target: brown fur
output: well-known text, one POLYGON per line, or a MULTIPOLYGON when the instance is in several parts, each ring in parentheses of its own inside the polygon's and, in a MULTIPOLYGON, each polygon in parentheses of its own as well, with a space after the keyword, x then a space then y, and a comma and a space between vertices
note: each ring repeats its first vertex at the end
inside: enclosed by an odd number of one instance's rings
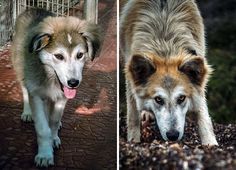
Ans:
MULTIPOLYGON (((206 61, 201 57, 195 56, 191 56, 191 55, 184 52, 183 52, 177 56, 166 59, 152 54, 146 54, 143 58, 148 61, 152 65, 155 70, 153 73, 147 76, 145 74, 145 77, 140 77, 143 79, 147 79, 147 83, 142 85, 153 90, 152 85, 154 86, 161 85, 163 80, 167 76, 171 77, 174 81, 178 81, 174 83, 176 84, 180 84, 185 85, 187 89, 191 89, 196 88, 199 92, 203 93, 206 84, 209 76, 211 74, 212 70, 210 66, 206 64, 206 61), (192 83, 191 81, 191 77, 186 73, 181 71, 181 70, 185 65, 185 64, 190 62, 191 61, 200 61, 199 67, 200 71, 199 76, 200 77, 197 81, 197 83, 192 83)), ((141 84, 138 84, 136 79, 134 77, 134 71, 132 68, 132 63, 133 59, 131 59, 130 62, 127 63, 125 71, 126 75, 126 79, 130 80, 133 86, 138 86, 141 84)), ((186 72, 189 70, 185 70, 186 72)))
MULTIPOLYGON (((25 12, 18 17, 15 27, 15 34, 18 35, 14 37, 12 48, 12 61, 15 69, 17 73, 18 80, 21 81, 24 79, 24 70, 24 65, 33 66, 34 64, 39 62, 39 58, 38 58, 36 53, 32 53, 33 51, 29 49, 32 45, 35 36, 43 34, 51 36, 49 37, 45 36, 40 43, 41 43, 41 46, 47 46, 46 48, 50 51, 50 46, 55 46, 55 42, 60 42, 68 47, 67 34, 64 33, 70 33, 73 37, 72 47, 81 42, 87 43, 88 48, 92 48, 88 46, 94 45, 91 54, 88 54, 92 60, 99 48, 101 35, 100 36, 100 31, 97 25, 89 23, 84 20, 74 17, 56 17, 51 14, 47 14, 47 11, 42 10, 38 9, 32 9, 25 12), (25 61, 30 61, 30 64, 25 64, 25 61), (26 59, 30 56, 30 60, 26 59)), ((31 70, 31 72, 38 73, 38 79, 41 83, 46 76, 36 70, 44 70, 33 67, 27 70, 31 70)))
POLYGON ((212 70, 205 57, 205 49, 204 28, 202 18, 194 0, 170 0, 166 1, 158 0, 153 1, 141 0, 129 0, 123 8, 120 23, 120 47, 125 59, 126 94, 127 100, 127 114, 128 140, 140 141, 140 116, 145 103, 146 99, 153 99, 156 87, 163 87, 170 92, 178 85, 183 86, 187 96, 191 101, 191 107, 198 115, 199 132, 203 144, 217 145, 217 142, 214 135, 211 121, 208 112, 205 96, 205 88, 212 70))
POLYGON ((17 19, 16 24, 14 39, 12 47, 12 60, 16 73, 18 79, 22 88, 24 104, 23 111, 21 117, 22 121, 34 121, 34 124, 37 136, 38 152, 34 159, 37 166, 47 167, 54 164, 53 149, 59 147, 61 141, 58 135, 58 131, 61 125, 61 120, 67 100, 74 98, 76 94, 76 90, 81 82, 82 78, 82 72, 85 64, 88 59, 93 60, 100 44, 100 31, 97 25, 85 21, 75 17, 57 17, 47 11, 40 9, 29 9, 21 14, 17 19))

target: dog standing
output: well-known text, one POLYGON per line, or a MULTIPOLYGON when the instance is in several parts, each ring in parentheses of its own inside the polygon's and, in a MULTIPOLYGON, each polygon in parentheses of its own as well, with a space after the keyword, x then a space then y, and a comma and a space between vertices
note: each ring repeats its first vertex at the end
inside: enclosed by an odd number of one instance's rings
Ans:
POLYGON ((209 116, 205 95, 205 91, 207 82, 212 70, 205 57, 205 51, 204 28, 202 18, 194 0, 129 0, 122 11, 120 28, 121 46, 125 59, 126 92, 127 102, 127 111, 128 141, 132 140, 136 142, 140 142, 140 123, 141 112, 146 110, 145 114, 153 114, 155 118, 161 134, 164 140, 180 140, 184 132, 185 118, 187 111, 193 111, 197 114, 200 138, 203 145, 218 145, 214 134, 211 120, 209 116))
POLYGON ((58 136, 58 131, 61 125, 61 119, 65 105, 68 99, 74 98, 76 94, 76 89, 82 81, 82 73, 85 62, 90 59, 93 60, 100 44, 100 33, 97 26, 75 17, 56 17, 51 13, 41 9, 31 9, 21 14, 16 21, 15 32, 12 48, 12 60, 17 76, 22 88, 24 103, 24 108, 21 117, 22 121, 34 121, 35 128, 37 136, 38 149, 38 153, 35 157, 35 163, 39 166, 48 166, 54 164, 53 153, 53 148, 58 148, 61 142, 58 136))

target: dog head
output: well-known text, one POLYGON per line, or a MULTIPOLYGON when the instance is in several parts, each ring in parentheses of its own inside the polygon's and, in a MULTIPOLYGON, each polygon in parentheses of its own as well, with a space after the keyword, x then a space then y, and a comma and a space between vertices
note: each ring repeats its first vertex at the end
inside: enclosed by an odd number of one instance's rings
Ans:
POLYGON ((130 60, 126 68, 126 78, 130 80, 134 96, 136 99, 138 110, 146 110, 153 113, 162 136, 164 140, 171 140, 173 141, 181 139, 184 133, 185 118, 187 111, 192 110, 194 106, 195 96, 200 95, 204 95, 204 88, 211 70, 204 58, 196 55, 189 54, 185 51, 177 56, 175 56, 168 58, 163 58, 153 55, 148 54, 140 55, 133 55, 130 60))
POLYGON ((58 79, 64 93, 67 98, 73 98, 76 93, 76 89, 79 85, 82 80, 82 73, 84 65, 87 60, 93 60, 99 48, 100 42, 100 33, 99 29, 96 25, 85 22, 73 17, 49 17, 43 22, 39 25, 39 32, 33 37, 29 46, 29 52, 33 53, 38 55, 42 63, 50 68, 54 71, 55 75, 58 79))

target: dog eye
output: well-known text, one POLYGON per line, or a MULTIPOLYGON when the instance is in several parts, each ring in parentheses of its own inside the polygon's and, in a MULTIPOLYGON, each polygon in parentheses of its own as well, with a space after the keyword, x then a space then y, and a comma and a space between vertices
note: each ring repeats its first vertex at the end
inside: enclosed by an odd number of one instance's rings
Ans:
POLYGON ((177 104, 180 104, 184 102, 186 98, 186 96, 184 95, 180 95, 182 96, 179 96, 177 100, 177 104))
POLYGON ((155 99, 156 103, 160 105, 164 105, 164 100, 160 97, 159 96, 155 97, 155 99))
POLYGON ((79 59, 83 57, 83 53, 78 53, 77 55, 77 59, 79 59))
POLYGON ((60 54, 55 54, 54 56, 59 60, 63 60, 64 58, 64 56, 60 54))

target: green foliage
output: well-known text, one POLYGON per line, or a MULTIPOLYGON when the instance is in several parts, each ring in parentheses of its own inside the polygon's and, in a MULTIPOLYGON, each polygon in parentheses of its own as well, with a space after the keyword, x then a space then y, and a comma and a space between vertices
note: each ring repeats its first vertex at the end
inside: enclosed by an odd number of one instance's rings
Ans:
POLYGON ((229 122, 235 122, 236 118, 236 113, 235 115, 236 107, 236 66, 236 56, 232 53, 223 50, 215 49, 211 49, 209 52, 208 56, 209 62, 213 66, 214 70, 214 72, 210 80, 208 88, 208 95, 207 95, 210 112, 216 122, 224 123, 229 122))
POLYGON ((209 63, 213 66, 214 70, 213 74, 209 82, 208 91, 208 95, 207 95, 210 112, 215 121, 221 123, 236 123, 236 49, 235 51, 236 45, 236 23, 231 21, 229 17, 221 17, 223 18, 218 18, 218 20, 207 26, 207 32, 208 52, 207 56, 209 63))

